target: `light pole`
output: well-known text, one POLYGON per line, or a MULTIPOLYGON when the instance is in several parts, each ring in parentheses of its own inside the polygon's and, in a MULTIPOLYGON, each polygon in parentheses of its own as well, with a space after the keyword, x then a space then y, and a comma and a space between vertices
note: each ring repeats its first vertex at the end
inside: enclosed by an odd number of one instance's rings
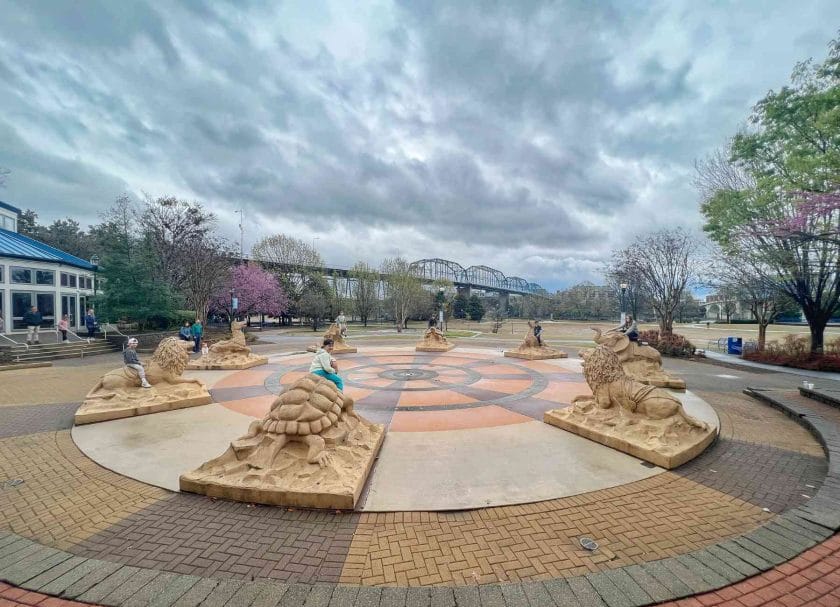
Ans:
POLYGON ((444 309, 445 301, 444 297, 445 289, 444 287, 439 287, 439 327, 442 332, 445 332, 444 323, 444 309))
POLYGON ((628 287, 628 283, 620 283, 621 296, 621 300, 620 304, 621 310, 620 309, 621 314, 620 321, 622 325, 625 323, 626 312, 625 309, 625 294, 628 287))

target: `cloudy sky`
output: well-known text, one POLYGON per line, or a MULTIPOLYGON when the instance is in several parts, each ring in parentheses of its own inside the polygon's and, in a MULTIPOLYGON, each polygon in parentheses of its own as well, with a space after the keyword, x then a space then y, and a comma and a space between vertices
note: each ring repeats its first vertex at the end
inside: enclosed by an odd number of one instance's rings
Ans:
POLYGON ((673 1, 462 2, 458 1, 289 2, 0 0, 0 165, 12 169, 0 199, 38 212, 43 222, 70 215, 87 225, 120 194, 174 195, 201 201, 217 213, 222 231, 238 240, 236 209, 245 209, 245 248, 263 236, 281 231, 315 243, 328 263, 345 267, 360 259, 377 264, 386 256, 445 257, 466 265, 483 263, 553 288, 587 279, 598 282, 600 263, 637 233, 675 224, 696 230, 701 224, 697 196, 690 183, 694 160, 707 154, 743 126, 753 104, 769 90, 785 84, 795 62, 812 56, 821 60, 840 23, 840 4, 836 0, 715 2, 673 1))

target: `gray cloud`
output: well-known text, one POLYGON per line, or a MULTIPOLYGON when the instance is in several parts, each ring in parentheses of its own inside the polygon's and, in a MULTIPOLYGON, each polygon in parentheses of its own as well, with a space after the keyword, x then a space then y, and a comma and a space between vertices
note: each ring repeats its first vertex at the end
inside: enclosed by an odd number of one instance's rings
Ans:
POLYGON ((599 263, 638 232, 676 223, 695 230, 700 224, 696 196, 689 184, 692 160, 726 141, 767 89, 783 85, 794 63, 810 55, 821 57, 840 15, 840 7, 827 0, 800 7, 779 3, 772 12, 758 0, 731 7, 664 1, 637 5, 621 2, 391 2, 352 5, 328 0, 310 6, 264 2, 142 2, 34 3, 7 1, 0 24, 0 164, 13 169, 1 198, 52 219, 68 215, 89 222, 121 192, 171 194, 201 200, 221 216, 221 226, 235 235, 233 209, 246 208, 249 244, 276 229, 314 239, 330 263, 349 265, 359 257, 377 264, 383 256, 449 257, 465 265, 484 263, 550 286, 597 277, 599 263))

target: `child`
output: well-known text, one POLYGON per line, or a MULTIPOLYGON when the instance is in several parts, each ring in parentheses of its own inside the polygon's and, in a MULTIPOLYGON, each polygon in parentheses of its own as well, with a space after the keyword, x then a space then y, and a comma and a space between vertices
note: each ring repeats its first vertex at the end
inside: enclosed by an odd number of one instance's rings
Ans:
POLYGON ((59 322, 58 324, 58 328, 62 335, 62 341, 63 343, 68 341, 67 337, 67 333, 69 328, 69 316, 65 314, 59 322))
POLYGON ((201 352, 202 356, 207 356, 209 353, 209 347, 210 343, 209 340, 203 340, 202 345, 201 352))
POLYGON ((314 358, 311 364, 309 372, 326 378, 333 382, 339 390, 343 392, 343 382, 341 378, 338 374, 338 366, 336 361, 330 355, 334 346, 334 341, 330 338, 324 338, 322 347, 317 350, 314 358))
POLYGON ((127 343, 127 346, 123 353, 124 361, 125 366, 135 370, 138 374, 141 380, 141 385, 144 389, 153 387, 148 382, 146 378, 145 370, 136 353, 136 348, 139 342, 136 338, 130 338, 127 343))
POLYGON ((539 346, 542 347, 542 342, 541 338, 542 328, 539 321, 535 319, 533 330, 534 337, 535 337, 539 346))

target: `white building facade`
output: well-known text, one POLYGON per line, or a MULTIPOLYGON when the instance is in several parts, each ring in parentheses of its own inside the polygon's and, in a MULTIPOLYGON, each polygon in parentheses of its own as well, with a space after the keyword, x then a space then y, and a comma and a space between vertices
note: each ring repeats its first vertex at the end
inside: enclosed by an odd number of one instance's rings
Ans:
POLYGON ((89 262, 17 233, 20 210, 0 200, 0 333, 5 335, 27 332, 22 317, 32 306, 37 306, 43 317, 42 330, 47 331, 55 328, 64 314, 68 315, 70 328, 75 332, 83 329, 86 311, 95 294, 95 280, 96 266, 89 262))

